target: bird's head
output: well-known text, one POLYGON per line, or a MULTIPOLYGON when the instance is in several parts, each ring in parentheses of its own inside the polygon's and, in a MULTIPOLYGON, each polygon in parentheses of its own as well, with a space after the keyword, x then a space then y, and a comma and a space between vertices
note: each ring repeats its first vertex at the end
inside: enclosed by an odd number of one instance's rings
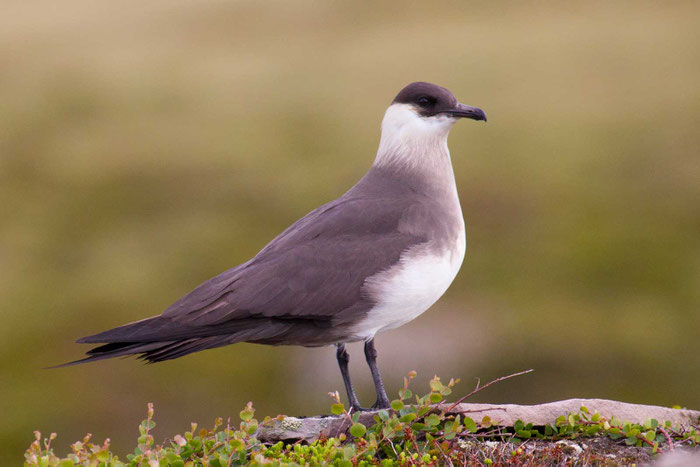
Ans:
POLYGON ((486 121, 486 115, 483 110, 460 103, 448 89, 427 82, 414 82, 402 89, 394 99, 385 114, 382 124, 382 134, 378 156, 386 155, 393 159, 398 156, 397 152, 402 152, 429 151, 435 148, 446 149, 446 141, 450 128, 460 119, 465 118, 486 121))

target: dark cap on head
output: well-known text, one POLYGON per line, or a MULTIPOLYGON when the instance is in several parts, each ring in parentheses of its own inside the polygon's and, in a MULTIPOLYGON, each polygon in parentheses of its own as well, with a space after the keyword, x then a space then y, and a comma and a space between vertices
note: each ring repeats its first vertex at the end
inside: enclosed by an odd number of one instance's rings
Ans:
POLYGON ((397 103, 414 105, 421 117, 431 117, 439 114, 443 114, 451 116, 455 118, 467 118, 486 121, 486 114, 480 109, 459 103, 453 94, 446 88, 433 84, 425 82, 415 82, 408 85, 400 91, 391 104, 397 103))

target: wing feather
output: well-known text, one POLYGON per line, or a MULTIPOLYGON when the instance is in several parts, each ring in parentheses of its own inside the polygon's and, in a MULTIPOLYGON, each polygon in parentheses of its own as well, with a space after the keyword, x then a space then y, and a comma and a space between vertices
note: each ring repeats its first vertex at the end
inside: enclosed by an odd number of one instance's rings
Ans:
MULTIPOLYGON (((170 341, 188 336, 203 337, 236 333, 248 328, 251 322, 265 323, 272 319, 313 321, 319 323, 348 322, 356 315, 366 312, 372 305, 371 299, 362 290, 366 278, 389 268, 398 261, 402 251, 426 240, 422 236, 400 231, 402 214, 408 206, 402 206, 398 199, 368 199, 358 198, 341 198, 310 213, 291 226, 271 242, 254 258, 207 281, 171 305, 159 316, 84 338, 81 342, 121 342, 126 338, 130 341, 170 341)), ((205 344, 201 343, 184 346, 191 349, 205 344)))

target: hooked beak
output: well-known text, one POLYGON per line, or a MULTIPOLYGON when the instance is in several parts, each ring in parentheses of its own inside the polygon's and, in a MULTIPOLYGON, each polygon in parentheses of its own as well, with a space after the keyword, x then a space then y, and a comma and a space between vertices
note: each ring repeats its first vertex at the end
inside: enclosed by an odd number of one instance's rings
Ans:
POLYGON ((456 118, 467 118, 479 121, 480 120, 487 122, 487 118, 485 113, 482 109, 475 107, 469 106, 458 102, 455 108, 441 112, 456 118))

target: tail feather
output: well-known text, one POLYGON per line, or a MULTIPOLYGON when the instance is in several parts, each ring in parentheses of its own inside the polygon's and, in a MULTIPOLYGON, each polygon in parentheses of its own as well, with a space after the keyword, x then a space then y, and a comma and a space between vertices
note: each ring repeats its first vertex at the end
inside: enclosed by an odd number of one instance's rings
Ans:
POLYGON ((192 336, 193 331, 192 327, 178 323, 170 319, 166 319, 159 316, 149 318, 130 323, 93 335, 81 338, 76 341, 78 343, 127 343, 131 342, 136 343, 147 341, 169 341, 178 339, 182 339, 192 336))
POLYGON ((139 358, 147 361, 150 363, 154 363, 173 359, 181 357, 185 355, 203 350, 215 348, 227 345, 233 342, 240 342, 231 336, 212 336, 210 337, 184 340, 172 343, 150 351, 144 352, 139 358))
POLYGON ((112 358, 123 357, 141 354, 137 357, 150 363, 154 363, 180 357, 198 351, 222 346, 232 343, 232 336, 210 336, 212 337, 188 339, 176 341, 169 341, 138 343, 111 343, 96 347, 87 352, 87 357, 74 361, 50 367, 48 369, 53 369, 112 358))
POLYGON ((80 343, 104 344, 109 343, 138 343, 151 342, 182 341, 194 338, 200 338, 243 334, 252 335, 259 334, 263 337, 281 326, 289 324, 289 320, 282 321, 269 318, 253 318, 234 320, 216 325, 200 326, 179 322, 160 316, 156 316, 127 324, 93 335, 81 338, 75 342, 80 343))
POLYGON ((181 357, 188 354, 244 341, 258 341, 272 338, 283 334, 289 330, 290 324, 281 322, 265 321, 238 323, 238 329, 228 333, 226 328, 215 335, 198 336, 197 329, 190 328, 189 336, 183 337, 170 335, 156 334, 145 328, 143 323, 150 322, 155 324, 156 329, 163 329, 162 323, 157 321, 158 317, 122 326, 93 336, 81 339, 77 342, 93 343, 97 342, 103 344, 89 350, 85 358, 49 368, 58 368, 107 359, 111 358, 135 355, 149 363, 154 363, 181 357), (136 335, 146 336, 144 340, 134 341, 136 335), (124 340, 118 340, 118 336, 124 336, 124 340))
POLYGON ((271 325, 266 327, 264 332, 259 328, 244 330, 232 334, 211 336, 200 338, 187 339, 173 342, 158 348, 144 352, 139 358, 146 360, 150 363, 153 363, 178 358, 188 354, 203 350, 215 348, 239 342, 251 341, 254 338, 263 336, 270 337, 281 333, 289 327, 286 325, 271 325))
POLYGON ((173 343, 171 342, 151 342, 149 343, 113 343, 107 344, 94 348, 87 352, 88 356, 82 359, 50 367, 48 369, 54 369, 64 367, 112 358, 132 355, 147 352, 156 348, 161 348, 166 345, 173 343))

